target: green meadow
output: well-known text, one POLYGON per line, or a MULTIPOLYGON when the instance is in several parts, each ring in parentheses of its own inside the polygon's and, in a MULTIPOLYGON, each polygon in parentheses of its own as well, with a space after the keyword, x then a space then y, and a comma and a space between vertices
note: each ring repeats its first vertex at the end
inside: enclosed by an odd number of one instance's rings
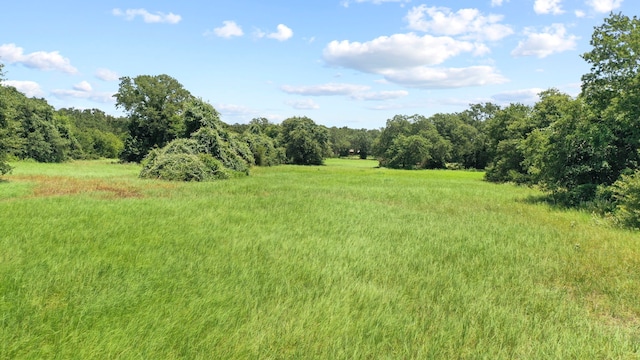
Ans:
POLYGON ((215 359, 413 359, 440 358, 533 359, 560 358, 587 359, 640 359, 640 236, 635 232, 613 229, 597 216, 584 212, 554 208, 539 200, 542 194, 535 189, 484 182, 482 172, 446 171, 407 171, 376 168, 376 161, 331 160, 318 167, 285 166, 253 168, 249 177, 203 183, 178 183, 138 179, 139 165, 121 165, 109 160, 48 164, 16 162, 14 172, 0 180, 0 358, 5 359, 215 359))

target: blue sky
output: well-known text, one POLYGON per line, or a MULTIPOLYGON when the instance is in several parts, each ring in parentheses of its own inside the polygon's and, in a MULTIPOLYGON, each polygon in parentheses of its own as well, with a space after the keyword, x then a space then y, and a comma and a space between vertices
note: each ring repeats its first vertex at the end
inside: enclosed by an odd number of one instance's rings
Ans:
POLYGON ((377 0, 165 1, 23 1, 4 2, 0 16, 0 59, 5 65, 7 83, 31 96, 44 97, 55 107, 97 108, 119 116, 112 95, 118 90, 118 77, 167 74, 177 79, 190 92, 214 105, 226 123, 245 123, 255 117, 265 117, 276 124, 290 116, 307 116, 325 126, 347 126, 351 128, 378 128, 396 114, 421 114, 427 116, 440 112, 450 113, 465 110, 469 104, 489 101, 499 104, 514 102, 533 104, 539 91, 553 87, 575 96, 580 92, 580 77, 590 69, 579 56, 590 49, 589 42, 594 26, 599 26, 611 11, 633 16, 640 12, 640 2, 628 0, 484 0, 463 1, 377 0))

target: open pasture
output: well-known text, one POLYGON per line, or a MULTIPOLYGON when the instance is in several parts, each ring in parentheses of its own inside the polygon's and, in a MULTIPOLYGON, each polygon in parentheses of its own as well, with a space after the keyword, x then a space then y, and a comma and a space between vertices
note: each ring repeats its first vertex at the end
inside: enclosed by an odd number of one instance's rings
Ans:
POLYGON ((150 359, 271 358, 417 359, 430 358, 640 358, 640 235, 606 227, 590 214, 554 209, 535 201, 541 194, 534 189, 483 182, 481 172, 441 171, 402 171, 375 168, 375 161, 327 160, 327 166, 254 168, 250 177, 206 183, 173 183, 138 179, 139 166, 97 161, 56 164, 16 163, 14 173, 0 181, 0 358, 150 359))

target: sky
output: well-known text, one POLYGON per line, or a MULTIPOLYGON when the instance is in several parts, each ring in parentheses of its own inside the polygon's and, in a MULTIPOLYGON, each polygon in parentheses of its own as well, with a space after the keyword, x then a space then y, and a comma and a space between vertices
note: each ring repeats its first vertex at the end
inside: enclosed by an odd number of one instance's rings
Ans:
POLYGON ((125 115, 114 103, 120 77, 166 74, 178 80, 188 91, 215 106, 225 123, 245 123, 262 116, 275 123, 293 116, 306 116, 325 126, 374 129, 384 127, 387 120, 398 114, 427 116, 464 111, 471 104, 490 102, 500 105, 515 103, 534 104, 540 91, 554 87, 575 97, 580 91, 580 79, 590 68, 580 56, 591 49, 589 42, 594 29, 612 12, 633 16, 640 13, 640 2, 629 0, 431 0, 289 0, 177 1, 161 0, 113 1, 39 1, 5 1, 0 8, 0 61, 5 65, 6 85, 14 86, 29 96, 45 98, 53 107, 97 108, 114 115, 125 115))

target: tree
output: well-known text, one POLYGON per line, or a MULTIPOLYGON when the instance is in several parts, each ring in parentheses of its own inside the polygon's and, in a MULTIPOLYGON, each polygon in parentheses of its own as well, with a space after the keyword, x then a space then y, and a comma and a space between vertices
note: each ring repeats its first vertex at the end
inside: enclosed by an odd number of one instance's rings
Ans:
POLYGON ((616 181, 622 173, 629 173, 640 167, 640 20, 636 17, 630 18, 621 14, 611 14, 601 26, 595 28, 590 43, 593 49, 581 56, 591 65, 590 72, 582 76, 582 95, 590 108, 597 128, 598 136, 610 136, 610 141, 607 147, 611 151, 604 155, 609 168, 605 183, 609 185, 616 181))
POLYGON ((529 182, 527 170, 523 163, 525 159, 522 148, 522 144, 528 135, 535 127, 530 124, 531 112, 531 107, 521 104, 512 104, 507 107, 500 110, 485 124, 485 132, 488 137, 488 151, 492 160, 489 165, 485 174, 485 178, 490 181, 499 182, 505 182, 512 181, 520 183, 529 182))
POLYGON ((424 137, 417 135, 406 136, 401 134, 393 140, 392 144, 387 150, 385 157, 385 161, 380 164, 386 167, 408 169, 423 168, 426 163, 430 160, 429 147, 429 143, 424 137))
POLYGON ((311 119, 306 117, 294 117, 283 120, 282 125, 281 142, 285 150, 288 163, 299 165, 321 165, 325 156, 330 152, 329 143, 329 133, 326 127, 318 125, 311 119))
POLYGON ((248 145, 253 155, 254 161, 253 165, 262 166, 272 166, 282 164, 285 160, 284 149, 276 147, 275 140, 263 133, 263 124, 265 128, 269 126, 269 124, 267 120, 263 118, 259 119, 253 119, 249 124, 245 132, 243 133, 242 138, 248 145))
POLYGON ((187 129, 183 115, 186 106, 193 97, 176 79, 164 74, 155 76, 143 75, 134 78, 126 77, 120 78, 119 90, 114 96, 116 100, 116 107, 124 109, 130 118, 130 122, 128 127, 129 133, 125 143, 124 150, 121 156, 122 160, 139 162, 152 148, 165 146, 168 142, 174 139, 187 136, 186 131, 193 128, 187 129))
POLYGON ((405 116, 396 114, 393 119, 387 120, 387 125, 381 132, 375 146, 375 150, 381 166, 385 167, 411 169, 438 168, 444 168, 451 155, 451 142, 443 138, 438 132, 436 127, 430 120, 420 115, 405 116))
POLYGON ((1 83, 5 80, 4 68, 4 64, 0 63, 0 176, 1 176, 10 172, 13 168, 6 162, 8 151, 7 147, 8 131, 8 121, 4 115, 5 101, 6 96, 5 92, 4 87, 1 83))

